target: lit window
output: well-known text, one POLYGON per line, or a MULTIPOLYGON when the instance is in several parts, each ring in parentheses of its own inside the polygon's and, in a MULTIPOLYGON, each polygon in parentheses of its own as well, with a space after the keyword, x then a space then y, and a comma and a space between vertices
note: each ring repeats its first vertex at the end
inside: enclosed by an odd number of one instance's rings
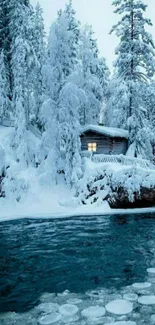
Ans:
POLYGON ((88 143, 88 151, 91 151, 96 152, 97 148, 97 144, 95 143, 88 143))

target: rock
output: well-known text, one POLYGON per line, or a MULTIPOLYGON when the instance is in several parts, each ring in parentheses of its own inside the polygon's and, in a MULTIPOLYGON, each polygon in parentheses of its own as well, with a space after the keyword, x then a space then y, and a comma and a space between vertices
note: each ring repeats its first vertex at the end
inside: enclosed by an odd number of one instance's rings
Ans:
POLYGON ((122 299, 116 299, 118 300, 114 300, 108 303, 105 307, 108 312, 116 315, 125 315, 132 312, 133 308, 133 303, 129 301, 122 299))

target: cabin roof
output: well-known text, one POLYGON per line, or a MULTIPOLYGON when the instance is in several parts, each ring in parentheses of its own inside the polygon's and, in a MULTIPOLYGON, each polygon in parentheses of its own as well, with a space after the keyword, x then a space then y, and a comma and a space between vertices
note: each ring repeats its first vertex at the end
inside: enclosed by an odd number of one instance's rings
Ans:
POLYGON ((89 131, 100 134, 109 136, 110 137, 117 137, 124 138, 128 139, 129 135, 128 131, 123 129, 117 128, 108 127, 96 125, 87 125, 81 128, 81 135, 89 131))

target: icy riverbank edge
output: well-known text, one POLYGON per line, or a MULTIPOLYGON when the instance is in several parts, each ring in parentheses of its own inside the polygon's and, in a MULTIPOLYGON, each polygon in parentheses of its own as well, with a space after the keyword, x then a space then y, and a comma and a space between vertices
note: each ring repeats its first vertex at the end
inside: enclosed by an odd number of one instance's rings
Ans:
POLYGON ((102 206, 98 207, 92 207, 92 205, 85 206, 81 207, 68 209, 60 207, 60 209, 48 210, 46 208, 44 213, 42 208, 40 212, 39 205, 38 207, 38 211, 37 209, 33 207, 31 212, 30 209, 26 209, 25 203, 24 205, 17 204, 16 208, 13 208, 13 212, 10 210, 12 210, 11 206, 6 208, 7 207, 0 208, 0 222, 15 220, 24 219, 48 219, 63 218, 82 217, 103 216, 103 217, 107 216, 116 215, 144 214, 148 214, 155 213, 155 207, 150 208, 146 208, 124 209, 111 209, 108 204, 107 202, 104 202, 102 206))

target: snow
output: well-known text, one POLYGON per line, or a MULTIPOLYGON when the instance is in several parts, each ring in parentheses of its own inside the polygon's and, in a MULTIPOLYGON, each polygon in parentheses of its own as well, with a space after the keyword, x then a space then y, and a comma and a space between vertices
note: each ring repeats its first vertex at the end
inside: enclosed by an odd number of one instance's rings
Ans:
POLYGON ((108 312, 116 315, 125 315, 131 313, 133 309, 133 303, 130 302, 126 300, 121 299, 117 299, 115 300, 114 300, 108 303, 105 307, 108 312))
POLYGON ((128 138, 129 135, 127 130, 116 128, 101 126, 97 125, 93 125, 89 124, 91 125, 87 125, 82 128, 81 129, 81 134, 82 134, 89 131, 93 131, 100 134, 105 135, 112 137, 117 137, 129 139, 128 138))
POLYGON ((78 311, 79 310, 77 306, 75 305, 69 304, 65 304, 59 307, 59 313, 60 313, 65 316, 71 316, 75 315, 78 311))
POLYGON ((106 311, 104 307, 96 306, 92 306, 88 308, 83 310, 82 313, 83 316, 87 318, 97 318, 101 317, 105 315, 106 311))
MULTIPOLYGON (((74 193, 66 186, 61 176, 59 179, 59 185, 53 184, 52 187, 42 181, 43 177, 34 166, 29 167, 20 165, 16 161, 14 153, 10 145, 12 141, 14 133, 14 127, 6 127, 0 126, 0 144, 5 150, 5 164, 11 166, 11 168, 7 170, 8 177, 5 181, 5 186, 7 190, 7 195, 6 199, 0 198, 0 221, 4 221, 25 218, 59 218, 77 216, 107 216, 117 214, 128 214, 132 213, 137 214, 142 213, 150 213, 155 212, 155 208, 133 209, 111 209, 106 201, 103 201, 103 194, 106 195, 103 191, 99 194, 100 198, 100 202, 92 205, 89 201, 86 205, 82 205, 73 198, 74 193), (19 195, 20 190, 23 197, 18 203, 15 198, 19 195), (16 177, 16 179, 12 181, 12 177, 16 177)), ((115 171, 117 175, 117 179, 120 179, 122 174, 122 166, 118 164, 96 164, 89 161, 89 158, 87 161, 87 177, 91 177, 103 169, 103 166, 108 168, 108 173, 115 171)), ((29 140, 35 148, 36 152, 40 145, 40 140, 34 136, 30 131, 28 134, 29 140)), ((124 171, 128 169, 128 167, 124 165, 124 171)))
POLYGON ((142 304, 143 305, 155 305, 155 295, 145 295, 138 298, 138 303, 142 304))

